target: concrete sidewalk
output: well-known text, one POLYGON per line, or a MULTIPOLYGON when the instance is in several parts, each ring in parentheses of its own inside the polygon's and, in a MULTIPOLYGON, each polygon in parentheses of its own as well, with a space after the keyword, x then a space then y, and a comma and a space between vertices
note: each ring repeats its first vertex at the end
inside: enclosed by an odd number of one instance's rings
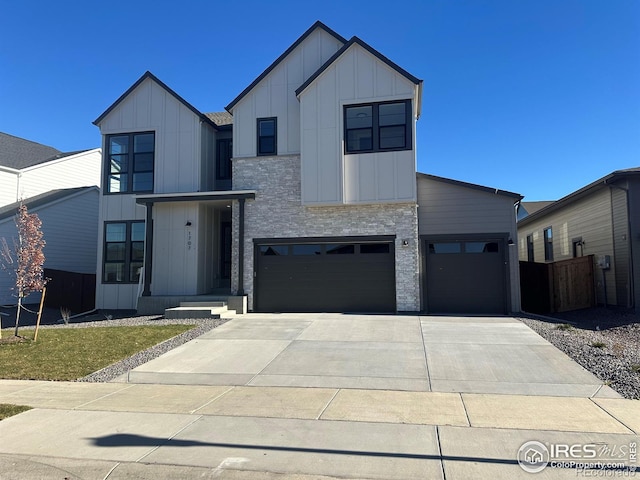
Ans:
MULTIPOLYGON (((377 479, 472 478, 526 478, 530 476, 517 464, 517 451, 525 442, 535 440, 543 443, 602 444, 622 448, 640 440, 640 402, 622 399, 555 397, 457 393, 281 387, 251 387, 61 383, 14 381, 0 381, 0 403, 27 404, 37 408, 0 422, 0 478, 55 478, 62 470, 68 478, 175 478, 313 478, 324 477, 377 479)), ((539 478, 576 477, 576 470, 546 468, 539 478)))
MULTIPOLYGON (((70 478, 105 479, 223 478, 228 479, 325 479, 329 478, 402 479, 532 478, 518 463, 518 452, 526 442, 537 441, 545 448, 568 445, 578 449, 591 462, 624 462, 624 469, 588 470, 586 474, 633 477, 638 458, 633 456, 640 440, 640 401, 625 400, 514 318, 323 315, 249 315, 240 317, 130 372, 128 383, 39 382, 0 380, 0 403, 26 404, 35 408, 0 422, 0 479, 70 478)), ((538 478, 574 478, 580 471, 566 467, 543 469, 538 478)))

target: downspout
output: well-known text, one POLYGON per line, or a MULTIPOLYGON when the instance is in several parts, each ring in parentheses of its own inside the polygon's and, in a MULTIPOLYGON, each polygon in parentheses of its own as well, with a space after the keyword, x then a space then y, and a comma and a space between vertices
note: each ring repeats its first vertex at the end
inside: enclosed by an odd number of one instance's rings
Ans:
POLYGON ((152 213, 153 209, 153 203, 145 203, 146 210, 145 229, 145 238, 144 261, 144 288, 141 296, 150 296, 151 294, 150 286, 151 280, 151 267, 152 257, 153 235, 152 213))
POLYGON ((21 170, 20 172, 19 170, 17 174, 16 191, 16 202, 20 201, 20 186, 22 174, 21 170))
MULTIPOLYGON (((625 192, 625 199, 627 219, 628 245, 629 267, 629 276, 630 308, 635 308, 635 290, 634 286, 635 282, 634 270, 632 238, 631 221, 631 215, 629 197, 629 189, 612 184, 608 184, 605 179, 604 184, 609 186, 610 189, 616 188, 625 192)), ((615 238, 614 240, 614 250, 615 248, 615 238)), ((612 210, 613 208, 613 202, 612 204, 612 210)))

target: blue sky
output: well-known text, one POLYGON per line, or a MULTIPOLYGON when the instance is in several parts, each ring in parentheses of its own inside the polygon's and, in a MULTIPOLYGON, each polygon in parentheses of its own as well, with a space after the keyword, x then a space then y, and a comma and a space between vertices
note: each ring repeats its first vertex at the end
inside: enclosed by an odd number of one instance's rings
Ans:
POLYGON ((148 69, 202 112, 220 111, 317 19, 347 38, 356 35, 424 82, 422 115, 418 123, 418 171, 522 193, 529 200, 557 199, 617 169, 640 166, 640 1, 634 0, 464 0, 378 1, 325 0, 321 2, 185 0, 177 3, 160 0, 64 1, 0 0, 3 21, 0 30, 0 131, 68 151, 100 146, 99 130, 91 123, 148 69))

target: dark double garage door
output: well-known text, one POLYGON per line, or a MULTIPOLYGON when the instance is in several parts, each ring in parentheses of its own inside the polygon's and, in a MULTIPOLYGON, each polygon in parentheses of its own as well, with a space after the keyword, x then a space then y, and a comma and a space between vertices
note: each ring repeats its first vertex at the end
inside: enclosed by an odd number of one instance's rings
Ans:
POLYGON ((265 312, 396 312, 395 291, 395 260, 393 238, 377 238, 356 239, 335 239, 255 240, 255 276, 254 280, 255 296, 254 310, 265 312))
POLYGON ((423 254, 425 263, 426 281, 423 290, 423 302, 428 313, 456 313, 503 314, 507 312, 507 275, 508 255, 505 238, 463 237, 437 237, 423 239, 423 254))

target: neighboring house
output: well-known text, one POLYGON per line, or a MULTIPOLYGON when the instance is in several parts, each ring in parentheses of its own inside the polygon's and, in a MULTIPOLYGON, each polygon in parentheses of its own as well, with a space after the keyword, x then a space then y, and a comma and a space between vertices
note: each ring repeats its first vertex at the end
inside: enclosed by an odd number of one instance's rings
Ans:
POLYGON ((0 206, 11 204, 17 201, 35 196, 52 190, 85 186, 100 186, 101 160, 101 153, 99 148, 88 150, 64 153, 54 148, 0 132, 0 206))
POLYGON ((543 208, 554 202, 552 201, 535 201, 529 202, 521 201, 517 207, 517 221, 521 220, 527 216, 534 213, 543 208))
MULTIPOLYGON (((83 273, 95 273, 95 262, 97 251, 97 245, 99 190, 96 186, 67 189, 57 189, 23 200, 29 212, 37 214, 42 222, 42 230, 46 244, 43 251, 45 256, 44 268, 83 273)), ((9 247, 13 247, 17 232, 15 220, 19 202, 0 207, 0 238, 5 238, 9 247)), ((13 289, 15 281, 7 271, 0 271, 0 305, 16 304, 17 298, 13 289)), ((40 293, 34 293, 27 297, 26 303, 39 303, 40 293)))
POLYGON ((632 308, 640 305, 640 235, 640 167, 626 170, 616 171, 596 181, 529 215, 518 222, 519 258, 524 261, 549 262, 594 254, 597 303, 632 308))
POLYGON ((416 123, 421 110, 422 82, 355 36, 348 40, 317 21, 220 113, 202 114, 148 71, 94 122, 103 134, 103 167, 96 302, 98 308, 136 308, 147 311, 194 296, 216 293, 247 298, 249 311, 404 311, 505 313, 520 310, 516 247, 510 247, 516 235, 514 203, 520 201, 520 195, 416 173, 416 123))

